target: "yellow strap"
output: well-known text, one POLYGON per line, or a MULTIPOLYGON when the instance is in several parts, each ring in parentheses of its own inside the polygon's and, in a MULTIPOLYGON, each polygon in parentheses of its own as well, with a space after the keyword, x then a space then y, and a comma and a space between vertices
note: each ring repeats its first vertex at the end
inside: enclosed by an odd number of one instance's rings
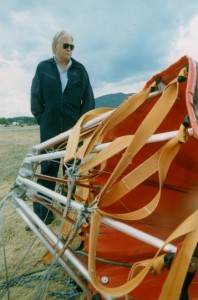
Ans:
POLYGON ((90 111, 86 113, 80 118, 76 124, 72 129, 70 134, 69 137, 67 145, 66 150, 64 161, 67 162, 73 159, 76 152, 76 150, 78 146, 81 129, 81 128, 83 125, 85 123, 91 120, 104 113, 113 110, 110 108, 99 108, 90 111))
MULTIPOLYGON (((178 137, 171 140, 146 162, 128 175, 122 180, 115 184, 118 179, 136 154, 145 144, 149 138, 156 130, 171 108, 177 100, 179 84, 175 78, 166 88, 162 95, 137 130, 134 136, 130 136, 130 140, 126 142, 126 138, 120 138, 122 145, 119 145, 119 149, 113 149, 113 146, 90 159, 89 164, 81 167, 80 171, 85 172, 92 166, 100 165, 113 155, 121 151, 126 148, 125 152, 118 164, 101 191, 98 196, 98 205, 101 210, 96 209, 91 218, 88 264, 88 268, 92 284, 100 293, 115 297, 120 297, 127 294, 139 285, 154 264, 157 257, 163 248, 159 249, 153 259, 146 262, 139 262, 130 272, 129 281, 115 288, 108 288, 102 285, 98 280, 95 263, 97 238, 102 218, 105 214, 101 209, 103 206, 107 206, 126 193, 131 190, 149 176, 158 170, 159 174, 159 191, 151 202, 143 208, 135 212, 124 214, 114 214, 113 218, 120 218, 125 220, 140 219, 149 215, 156 207, 160 198, 162 185, 172 161, 179 150, 180 146, 178 137), (114 194, 120 190, 118 197, 114 194), (137 266, 142 270, 137 272, 137 266), (110 194, 113 201, 109 200, 110 194), (146 265, 140 268, 141 264, 146 265), (138 174, 137 178, 133 175, 138 174), (107 152, 111 149, 110 153, 107 152)), ((134 112, 147 99, 150 92, 150 87, 149 87, 125 101, 118 109, 114 110, 110 116, 103 120, 91 136, 88 137, 77 153, 77 158, 86 158, 91 152, 95 145, 101 142, 106 133, 134 112)), ((183 222, 170 236, 164 245, 185 234, 188 241, 192 243, 191 255, 197 235, 193 233, 197 230, 198 222, 198 211, 183 222)), ((81 118, 74 128, 73 133, 69 139, 65 159, 67 161, 74 157, 78 145, 80 133, 80 128, 84 122, 91 118, 89 114, 81 118)), ((180 287, 185 276, 186 268, 182 273, 178 286, 180 287)), ((187 250, 184 242, 181 253, 178 253, 178 257, 182 256, 187 250)), ((111 144, 118 147, 119 139, 118 139, 111 144)), ((183 75, 186 72, 186 68, 181 71, 179 75, 183 75)), ((171 291, 172 286, 168 287, 171 280, 168 280, 167 287, 171 291)), ((174 269, 175 260, 171 269, 174 269)), ((162 298, 159 300, 164 300, 169 298, 162 298)), ((187 258, 186 264, 190 263, 187 258)), ((183 127, 181 131, 185 132, 183 127)))
POLYGON ((158 204, 160 199, 162 186, 167 174, 169 168, 172 161, 177 154, 181 146, 181 142, 185 142, 187 139, 187 131, 185 127, 181 125, 178 135, 171 140, 167 142, 164 146, 148 159, 134 170, 119 181, 106 193, 103 199, 105 206, 107 206, 115 202, 137 186, 146 179, 158 170, 159 176, 159 190, 154 198, 147 205, 140 209, 136 211, 131 212, 122 214, 113 214, 107 213, 101 210, 101 205, 99 210, 101 214, 113 217, 114 218, 126 220, 136 220, 144 218, 151 214, 154 211, 158 204))
MULTIPOLYGON (((159 300, 173 300, 180 299, 180 295, 182 290, 182 286, 186 277, 192 256, 196 246, 198 242, 198 225, 195 231, 189 232, 186 236, 181 249, 176 257, 175 262, 174 260, 170 270, 167 278, 163 286, 161 294, 159 298, 159 300)), ((182 235, 182 230, 181 233, 182 235)))
POLYGON ((140 283, 144 278, 148 272, 150 268, 149 266, 145 267, 136 277, 120 286, 112 288, 109 288, 104 286, 99 282, 96 270, 95 260, 96 254, 97 237, 98 235, 102 217, 96 210, 92 215, 91 221, 89 245, 88 267, 89 275, 92 283, 96 290, 103 294, 105 294, 112 297, 119 297, 123 296, 131 291, 140 284, 140 283))
MULTIPOLYGON (((163 166, 160 160, 159 161, 159 189, 157 193, 153 199, 145 206, 135 211, 119 214, 113 214, 104 212, 100 206, 99 210, 101 214, 112 217, 117 219, 128 220, 137 220, 145 218, 149 216, 156 208, 160 200, 163 181, 162 174, 164 170, 163 166)), ((144 177, 146 175, 151 172, 155 171, 158 166, 158 161, 157 161, 154 156, 154 161, 148 161, 152 163, 150 164, 144 164, 143 167, 145 167, 143 171, 148 171, 144 173, 140 172, 140 176, 136 177, 133 177, 134 181, 130 183, 130 189, 132 189, 136 187, 144 177), (146 169, 147 165, 151 169, 146 169), (153 162, 153 167, 152 165, 153 162)), ((121 185, 122 181, 120 181, 114 190, 112 194, 111 198, 108 198, 108 205, 114 202, 116 196, 116 190, 118 194, 122 193, 124 194, 126 193, 126 189, 124 189, 120 190, 116 188, 121 185)), ((171 150, 169 154, 171 154, 170 160, 169 162, 170 164, 172 160, 178 152, 180 146, 178 143, 178 147, 175 147, 174 152, 172 148, 169 149, 171 150)), ((139 167, 136 171, 141 171, 139 167)), ((136 172, 133 172, 133 175, 136 175, 136 172)), ((123 187, 125 187, 125 184, 123 184, 123 187)), ((128 193, 128 188, 127 191, 128 193)))
POLYGON ((127 100, 122 103, 118 108, 113 111, 111 115, 104 120, 103 120, 94 133, 84 144, 81 148, 79 152, 79 157, 84 157, 88 155, 96 144, 100 143, 105 134, 130 115, 142 104, 146 101, 149 95, 151 88, 150 90, 150 87, 134 95, 127 98, 127 100))
MULTIPOLYGON (((99 196, 99 207, 109 205, 114 202, 114 197, 116 194, 117 200, 123 195, 133 188, 158 169, 159 171, 159 184, 160 188, 157 194, 151 202, 145 207, 135 212, 124 214, 114 214, 113 218, 122 218, 125 220, 140 219, 149 215, 155 208, 159 201, 160 197, 162 184, 167 174, 170 165, 176 154, 178 153, 180 146, 179 142, 186 141, 186 136, 187 134, 185 128, 181 126, 179 137, 175 138, 170 141, 144 164, 132 172, 123 179, 113 186, 114 183, 126 168, 134 156, 142 147, 157 128, 177 99, 178 91, 178 83, 176 79, 171 82, 159 100, 141 124, 136 133, 132 138, 130 143, 126 150, 124 155, 107 182, 99 196), (182 141, 180 138, 181 131, 183 132, 182 137, 182 141), (141 176, 136 177, 137 173, 141 176), (159 169, 157 164, 159 161, 159 169), (129 177, 132 176, 133 180, 129 177), (111 194, 111 200, 109 197, 111 194)), ((139 284, 144 278, 154 263, 156 258, 162 249, 162 248, 158 250, 154 258, 145 264, 141 271, 134 276, 134 269, 131 273, 132 278, 129 281, 122 285, 114 288, 107 288, 100 284, 98 280, 95 268, 96 242, 102 217, 105 213, 99 209, 93 213, 91 221, 89 253, 88 267, 92 283, 97 290, 103 294, 107 294, 113 297, 120 297, 127 294, 139 285, 139 284)), ((186 228, 182 225, 168 238, 164 246, 173 239, 174 239, 184 234, 189 234, 188 239, 192 239, 189 232, 196 230, 196 225, 192 222, 192 218, 189 217, 185 223, 186 228)), ((181 285, 183 282, 186 272, 183 271, 179 285, 181 291, 181 285)), ((99 161, 102 162, 102 154, 99 161)), ((195 233, 191 236, 195 237, 195 233)), ((196 211, 196 217, 198 214, 196 211)), ((189 264, 189 259, 187 263, 189 264)))
POLYGON ((153 134, 167 114, 175 102, 177 98, 178 94, 178 84, 177 79, 173 80, 167 87, 164 92, 155 105, 143 121, 137 130, 131 142, 122 157, 104 186, 98 197, 100 203, 103 196, 106 192, 123 172, 131 161, 134 156, 143 146, 147 141, 152 134, 153 134))
MULTIPOLYGON (((137 287, 142 281, 145 277, 149 271, 155 264, 155 260, 166 245, 176 239, 186 234, 186 239, 181 249, 177 255, 177 259, 172 264, 169 274, 173 271, 173 275, 168 275, 173 278, 176 274, 180 277, 178 284, 176 278, 173 286, 173 281, 171 284, 171 279, 168 279, 168 284, 169 295, 171 295, 171 300, 178 300, 177 294, 178 295, 183 283, 187 270, 186 266, 189 266, 192 254, 195 248, 198 241, 197 229, 198 227, 198 210, 197 210, 185 220, 181 225, 177 227, 174 231, 167 239, 163 246, 158 250, 153 259, 149 259, 147 264, 144 260, 142 268, 140 268, 141 262, 137 263, 132 267, 131 274, 133 274, 131 279, 125 283, 119 286, 112 288, 106 287, 99 282, 96 270, 96 266, 95 259, 96 255, 97 239, 101 222, 103 217, 96 211, 92 214, 91 220, 90 237, 89 249, 88 264, 88 268, 91 281, 97 291, 101 292, 100 293, 108 295, 112 297, 121 297, 129 293, 137 287), (174 289, 174 284, 178 291, 175 297, 173 289, 174 289), (180 268, 181 264, 179 263, 181 259, 185 266, 184 268, 180 268), (189 253, 188 255, 188 249, 187 244, 191 245, 189 253), (142 270, 136 272, 137 267, 142 270)), ((167 297, 162 292, 160 300, 169 300, 168 295, 167 297)))
MULTIPOLYGON (((110 143, 109 145, 87 161, 79 168, 79 173, 82 173, 92 169, 93 168, 108 160, 108 159, 116 154, 117 154, 128 146, 129 142, 130 141, 132 136, 130 135, 126 135, 128 136, 123 136, 119 137, 110 143)), ((78 152, 77 155, 79 158, 78 152)))
MULTIPOLYGON (((164 160, 166 156, 169 161, 166 161, 167 172, 171 162, 174 158, 178 151, 180 147, 180 143, 186 142, 188 138, 188 132, 185 127, 181 125, 179 132, 173 139, 165 144, 165 145, 146 161, 139 166, 134 170, 128 174, 114 185, 103 197, 103 205, 101 204, 100 206, 107 206, 118 200, 133 189, 151 175, 158 170, 161 175, 161 169, 165 167, 164 160)), ((99 164, 121 151, 124 148, 126 148, 129 142, 129 136, 125 136, 117 139, 110 144, 110 146, 98 153, 93 160, 86 162, 79 170, 83 172, 89 170, 99 164)), ((114 217, 123 218, 122 215, 114 215, 114 217)), ((160 183, 161 187, 165 177, 160 183)), ((129 214, 127 219, 131 219, 130 215, 129 214)), ((149 210, 147 207, 145 211, 149 210)))

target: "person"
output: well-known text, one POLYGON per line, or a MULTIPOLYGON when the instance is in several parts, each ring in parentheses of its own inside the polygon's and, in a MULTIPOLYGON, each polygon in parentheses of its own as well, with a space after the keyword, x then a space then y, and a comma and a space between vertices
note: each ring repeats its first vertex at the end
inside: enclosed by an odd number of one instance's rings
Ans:
MULTIPOLYGON (((73 127, 80 117, 85 113, 95 108, 95 101, 93 91, 88 74, 83 64, 75 60, 72 56, 74 48, 74 41, 72 35, 65 31, 58 31, 55 35, 52 41, 52 47, 53 57, 40 62, 37 67, 31 86, 31 111, 40 126, 40 141, 43 142, 73 127)), ((34 201, 33 206, 34 212, 48 225, 53 221, 54 217, 53 213, 40 203, 34 201)), ((52 161, 45 161, 41 163, 41 174, 54 177, 57 177, 59 167, 59 163, 52 161)), ((52 190, 55 190, 55 182, 38 179, 36 182, 52 190)))

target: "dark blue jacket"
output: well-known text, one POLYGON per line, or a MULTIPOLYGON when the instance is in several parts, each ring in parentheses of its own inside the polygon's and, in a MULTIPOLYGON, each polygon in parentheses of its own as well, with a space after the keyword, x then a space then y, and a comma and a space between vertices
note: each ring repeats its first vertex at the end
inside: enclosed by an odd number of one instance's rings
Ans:
POLYGON ((68 81, 65 89, 62 93, 62 90, 59 72, 53 57, 47 60, 40 62, 37 67, 35 75, 32 82, 31 91, 31 111, 40 126, 40 132, 41 142, 53 137, 73 127, 79 118, 86 112, 95 108, 95 102, 92 88, 90 83, 88 74, 84 66, 72 58, 72 63, 68 71, 68 81))

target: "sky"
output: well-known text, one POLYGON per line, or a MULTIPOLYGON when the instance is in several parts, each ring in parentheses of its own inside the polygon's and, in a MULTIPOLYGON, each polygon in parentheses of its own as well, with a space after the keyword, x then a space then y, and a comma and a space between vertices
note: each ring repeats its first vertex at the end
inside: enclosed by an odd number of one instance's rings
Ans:
POLYGON ((1 5, 0 14, 0 117, 32 116, 30 109, 30 92, 31 84, 37 65, 41 61, 52 57, 51 45, 52 39, 56 32, 63 30, 70 32, 74 38, 75 49, 72 56, 84 65, 88 72, 93 89, 95 97, 119 92, 126 93, 132 93, 140 91, 147 80, 179 59, 184 55, 188 55, 198 61, 198 0, 101 0, 7 0, 1 5))

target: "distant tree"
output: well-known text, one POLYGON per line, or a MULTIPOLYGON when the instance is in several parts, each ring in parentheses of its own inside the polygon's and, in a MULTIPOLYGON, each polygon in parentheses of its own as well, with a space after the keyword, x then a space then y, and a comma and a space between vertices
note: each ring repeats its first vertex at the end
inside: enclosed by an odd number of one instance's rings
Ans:
POLYGON ((4 118, 0 118, 0 124, 3 125, 9 125, 9 123, 8 119, 4 118))
POLYGON ((22 126, 20 127, 24 126, 24 123, 22 119, 21 118, 18 122, 19 126, 22 126))
MULTIPOLYGON (((13 124, 13 122, 15 122, 19 124, 20 126, 25 125, 29 126, 36 125, 37 123, 36 119, 33 117, 29 117, 26 116, 22 117, 18 117, 8 118, 7 120, 9 126, 9 124, 13 124)), ((5 119, 4 117, 3 119, 5 119)))

